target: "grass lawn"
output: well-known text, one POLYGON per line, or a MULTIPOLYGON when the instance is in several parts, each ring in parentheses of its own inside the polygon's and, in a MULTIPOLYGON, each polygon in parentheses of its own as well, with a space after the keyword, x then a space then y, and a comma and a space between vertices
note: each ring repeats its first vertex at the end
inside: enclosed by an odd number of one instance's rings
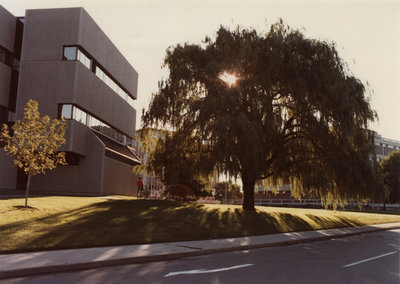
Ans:
POLYGON ((307 209, 280 208, 274 207, 257 207, 256 212, 244 212, 240 206, 228 205, 211 205, 189 204, 170 201, 150 200, 139 200, 127 197, 106 198, 49 196, 51 197, 30 197, 27 204, 32 208, 24 209, 24 198, 14 198, 0 199, 0 253, 6 253, 103 246, 138 244, 234 237, 320 229, 394 222, 400 222, 400 216, 396 215, 307 209))

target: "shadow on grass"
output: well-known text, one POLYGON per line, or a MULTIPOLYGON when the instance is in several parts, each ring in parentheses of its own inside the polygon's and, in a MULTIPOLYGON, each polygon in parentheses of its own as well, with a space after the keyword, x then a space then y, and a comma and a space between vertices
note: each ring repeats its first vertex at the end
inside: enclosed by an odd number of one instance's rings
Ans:
POLYGON ((29 210, 33 211, 35 210, 39 210, 39 209, 34 207, 28 206, 27 207, 23 206, 13 206, 13 208, 20 210, 29 210))
POLYGON ((306 216, 318 224, 324 224, 325 229, 326 228, 339 228, 344 227, 361 226, 365 224, 361 222, 359 222, 357 220, 340 217, 338 217, 335 219, 324 217, 319 216, 310 214, 306 214, 306 216))
MULTIPOLYGON (((248 212, 238 208, 213 208, 198 204, 187 204, 170 201, 144 200, 110 200, 77 209, 30 220, 15 222, 0 226, 0 252, 5 253, 88 247, 93 247, 138 244, 209 239, 269 234, 284 232, 313 230, 313 226, 298 216, 287 213, 258 211, 248 212)), ((346 219, 330 219, 311 215, 307 216, 323 227, 337 226, 336 227, 359 225, 346 219)))

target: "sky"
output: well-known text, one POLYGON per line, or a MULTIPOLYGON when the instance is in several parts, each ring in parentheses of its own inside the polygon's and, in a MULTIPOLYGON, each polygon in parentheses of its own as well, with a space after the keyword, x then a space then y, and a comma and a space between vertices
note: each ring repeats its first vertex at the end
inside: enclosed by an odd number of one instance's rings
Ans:
POLYGON ((368 84, 371 91, 368 95, 372 108, 377 112, 379 120, 371 124, 370 128, 376 131, 384 137, 400 141, 400 1, 396 0, 346 0, 283 0, 279 1, 259 0, 182 0, 178 1, 166 0, 79 0, 0 0, 0 5, 16 16, 24 16, 26 9, 70 7, 83 7, 117 47, 139 74, 138 99, 135 103, 138 115, 136 129, 140 129, 140 118, 143 108, 147 109, 151 98, 151 94, 157 91, 159 80, 168 76, 168 71, 161 68, 167 48, 177 44, 192 43, 199 44, 207 36, 213 37, 220 26, 234 28, 238 26, 255 29, 261 33, 268 31, 270 25, 281 19, 292 28, 300 30, 309 38, 324 40, 335 43, 340 56, 347 62, 350 72, 364 83, 368 84))

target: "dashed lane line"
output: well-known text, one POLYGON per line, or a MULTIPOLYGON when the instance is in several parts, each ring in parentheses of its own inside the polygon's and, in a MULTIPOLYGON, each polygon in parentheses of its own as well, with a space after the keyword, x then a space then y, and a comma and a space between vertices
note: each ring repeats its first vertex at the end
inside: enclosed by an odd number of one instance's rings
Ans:
POLYGON ((199 274, 212 273, 225 271, 242 268, 254 265, 255 264, 242 264, 244 265, 239 265, 228 267, 216 269, 207 270, 205 269, 200 269, 184 271, 171 272, 165 275, 164 276, 164 277, 168 277, 173 276, 185 274, 199 274))
POLYGON ((380 255, 366 259, 352 263, 345 265, 342 267, 345 268, 350 267, 356 265, 373 260, 380 258, 397 253, 399 251, 395 251, 391 252, 380 255))

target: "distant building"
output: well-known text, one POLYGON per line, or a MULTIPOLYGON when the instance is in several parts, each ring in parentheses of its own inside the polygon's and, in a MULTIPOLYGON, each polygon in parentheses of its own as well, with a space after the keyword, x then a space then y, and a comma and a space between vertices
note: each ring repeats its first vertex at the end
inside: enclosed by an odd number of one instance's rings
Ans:
POLYGON ((377 160, 380 161, 394 151, 400 151, 400 141, 392 140, 394 139, 383 138, 382 136, 377 133, 375 133, 375 137, 374 141, 375 145, 375 151, 377 160))
MULTIPOLYGON (((30 99, 38 100, 40 115, 48 115, 52 118, 66 117, 68 126, 66 135, 67 141, 60 150, 66 152, 68 165, 59 167, 45 175, 32 178, 31 191, 87 194, 120 194, 135 195, 135 184, 136 178, 132 173, 132 166, 140 163, 131 144, 135 136, 136 111, 133 104, 137 97, 138 74, 120 52, 83 8, 43 9, 27 10, 24 18, 17 18, 0 6, 0 123, 11 123, 22 118, 26 102, 30 99)), ((0 149, 0 189, 24 188, 26 176, 15 168, 4 150, 0 149)))

